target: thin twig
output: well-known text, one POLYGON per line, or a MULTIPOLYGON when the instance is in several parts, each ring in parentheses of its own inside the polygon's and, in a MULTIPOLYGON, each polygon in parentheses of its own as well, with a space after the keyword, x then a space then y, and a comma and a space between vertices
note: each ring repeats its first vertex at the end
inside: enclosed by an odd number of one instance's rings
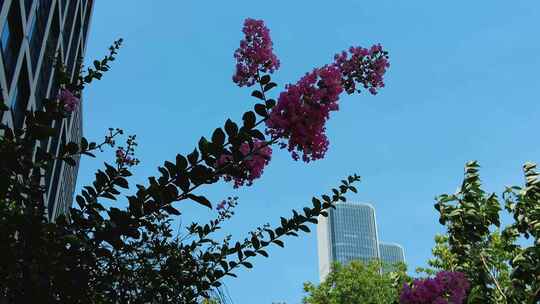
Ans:
POLYGON ((482 252, 481 251, 480 255, 483 265, 485 269, 488 273, 492 279, 496 286, 499 292, 503 297, 506 303, 507 303, 507 299, 499 284, 497 280, 491 272, 484 257, 482 252))

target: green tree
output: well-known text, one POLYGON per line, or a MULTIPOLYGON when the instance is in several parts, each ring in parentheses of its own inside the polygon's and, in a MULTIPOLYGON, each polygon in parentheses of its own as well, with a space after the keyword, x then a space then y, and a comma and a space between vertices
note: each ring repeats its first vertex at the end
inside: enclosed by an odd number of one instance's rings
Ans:
POLYGON ((309 294, 303 298, 303 304, 340 304, 344 303, 353 304, 382 304, 397 303, 398 299, 399 291, 404 282, 408 280, 406 273, 406 268, 404 264, 398 264, 393 267, 394 271, 381 273, 382 264, 376 260, 369 263, 365 263, 361 261, 353 261, 346 265, 334 264, 333 269, 327 277, 319 286, 309 282, 304 283, 304 291, 309 294))
POLYGON ((434 237, 436 244, 432 251, 434 257, 427 262, 430 268, 416 270, 432 274, 439 270, 458 271, 465 273, 471 284, 471 290, 468 297, 468 303, 538 303, 540 297, 540 181, 535 164, 527 163, 523 166, 526 184, 522 187, 515 186, 507 188, 502 195, 505 209, 515 221, 502 228, 500 222, 501 202, 496 194, 482 191, 478 163, 474 161, 466 164, 464 182, 455 194, 444 194, 438 197, 435 207, 440 214, 439 222, 447 227, 447 234, 434 237), (522 246, 517 243, 518 237, 533 238, 532 245, 522 246))

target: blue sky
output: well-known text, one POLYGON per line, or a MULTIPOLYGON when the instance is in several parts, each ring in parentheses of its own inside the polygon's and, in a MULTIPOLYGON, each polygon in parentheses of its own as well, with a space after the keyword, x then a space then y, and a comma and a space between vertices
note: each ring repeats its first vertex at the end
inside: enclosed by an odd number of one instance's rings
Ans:
MULTIPOLYGON (((249 90, 236 87, 231 80, 234 67, 233 53, 242 37, 241 28, 245 17, 264 19, 271 31, 275 50, 281 61, 281 69, 273 76, 279 86, 275 93, 313 68, 329 62, 335 53, 354 45, 367 46, 380 42, 390 53, 391 66, 386 76, 386 87, 376 97, 365 94, 341 98, 339 112, 333 114, 328 124, 330 147, 326 159, 309 164, 294 162, 286 152, 275 150, 272 162, 266 169, 263 178, 250 187, 237 190, 223 183, 207 188, 204 193, 214 201, 233 195, 241 197, 236 216, 225 226, 226 232, 242 240, 248 231, 267 222, 274 224, 284 215, 309 203, 312 196, 326 192, 348 174, 356 173, 364 177, 357 194, 349 196, 351 200, 371 202, 376 207, 380 240, 402 243, 410 269, 423 265, 430 256, 434 234, 443 231, 433 207, 435 195, 454 192, 461 182, 465 161, 479 160, 486 190, 501 193, 505 185, 522 183, 521 165, 526 161, 539 162, 540 145, 537 136, 540 108, 537 91, 540 86, 540 41, 537 37, 540 24, 540 3, 530 1, 451 1, 174 1, 96 1, 86 56, 86 61, 101 57, 114 39, 124 37, 125 46, 104 79, 87 88, 84 98, 84 136, 99 141, 110 125, 138 135, 140 164, 131 183, 145 183, 147 177, 157 173, 156 166, 180 153, 190 152, 200 137, 209 135, 228 118, 240 120, 242 112, 250 109, 254 101, 249 90)), ((301 302, 303 281, 318 281, 316 234, 286 240, 284 249, 271 247, 269 259, 255 258, 253 270, 239 272, 239 278, 225 281, 233 303, 301 302)), ((177 204, 182 213, 182 223, 209 219, 215 212, 185 201, 177 204)), ((99 160, 83 160, 78 179, 79 186, 90 182, 103 160, 112 157, 112 152, 103 154, 99 160)))

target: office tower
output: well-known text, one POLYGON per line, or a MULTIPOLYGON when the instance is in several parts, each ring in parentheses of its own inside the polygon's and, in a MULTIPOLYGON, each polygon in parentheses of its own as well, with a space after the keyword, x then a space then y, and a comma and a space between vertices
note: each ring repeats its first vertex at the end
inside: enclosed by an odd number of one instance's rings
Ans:
POLYGON ((379 243, 379 248, 381 259, 381 261, 388 266, 383 269, 387 270, 391 270, 393 269, 390 264, 400 263, 398 262, 405 263, 404 251, 403 247, 398 244, 394 243, 379 243))
MULTIPOLYGON (((2 123, 19 128, 24 125, 24 114, 26 110, 41 109, 43 98, 54 98, 58 95, 59 86, 54 72, 55 60, 60 60, 64 65, 68 74, 74 79, 80 71, 84 54, 93 4, 93 0, 0 0, 0 46, 1 50, 0 63, 0 83, 2 98, 11 109, 0 114, 2 123)), ((76 159, 77 166, 72 167, 61 161, 53 162, 46 171, 44 182, 47 187, 45 200, 47 204, 47 215, 52 219, 67 210, 71 206, 78 168, 79 160, 76 159)), ((42 148, 56 155, 61 146, 71 141, 79 142, 82 135, 82 108, 78 106, 69 119, 64 119, 62 123, 53 125, 57 134, 54 138, 38 143, 42 148)))
POLYGON ((329 274, 331 265, 335 261, 345 264, 353 260, 360 260, 366 262, 371 260, 380 258, 375 210, 370 204, 360 203, 337 203, 335 209, 329 210, 327 218, 319 217, 319 223, 317 227, 318 241, 319 265, 319 273, 321 281, 329 274))
MULTIPOLYGON (((345 264, 353 260, 359 260, 367 263, 372 260, 379 260, 384 263, 393 264, 397 262, 405 262, 403 249, 400 245, 393 243, 385 243, 379 242, 375 210, 372 205, 363 203, 348 203, 336 203, 336 209, 329 210, 328 217, 319 216, 319 220, 317 228, 319 263, 319 274, 321 283, 330 272, 332 263, 337 262, 345 264)), ((393 267, 386 267, 381 271, 391 271, 393 267)))
POLYGON ((398 244, 392 243, 385 243, 381 242, 379 245, 380 250, 381 260, 386 263, 390 263, 392 264, 405 261, 404 255, 404 251, 403 247, 398 244))

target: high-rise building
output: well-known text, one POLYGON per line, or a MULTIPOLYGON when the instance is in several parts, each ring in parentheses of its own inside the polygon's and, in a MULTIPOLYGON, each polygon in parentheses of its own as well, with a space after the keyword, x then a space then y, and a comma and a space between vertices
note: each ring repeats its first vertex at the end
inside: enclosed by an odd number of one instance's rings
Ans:
MULTIPOLYGON (((0 0, 0 85, 2 98, 11 110, 1 114, 1 122, 11 126, 20 127, 24 125, 24 113, 28 110, 41 109, 44 98, 53 98, 58 94, 59 85, 54 73, 56 60, 60 60, 66 68, 67 73, 74 79, 80 71, 85 50, 89 24, 94 0, 0 0)), ((77 166, 72 167, 59 160, 51 164, 45 173, 47 212, 50 219, 71 207, 78 169, 79 160, 76 159, 77 166)), ((44 149, 57 155, 61 146, 71 141, 79 142, 82 135, 82 108, 78 106, 69 119, 65 119, 60 123, 52 126, 56 131, 56 136, 38 144, 44 149)))
POLYGON ((404 250, 402 246, 398 244, 394 243, 387 243, 379 242, 379 249, 382 262, 386 264, 384 269, 392 269, 391 265, 398 263, 404 263, 405 261, 404 250), (391 268, 385 268, 389 266, 391 268))
POLYGON ((346 264, 354 260, 359 260, 364 262, 368 262, 374 260, 379 260, 385 263, 405 262, 404 257, 403 248, 396 244, 379 242, 375 210, 372 205, 364 203, 348 203, 337 203, 334 209, 330 209, 327 217, 320 216, 317 228, 319 263, 319 272, 320 280, 323 281, 331 270, 331 266, 333 262, 338 262, 342 264, 346 264))
POLYGON ((320 216, 317 229, 318 235, 319 274, 322 281, 330 271, 332 263, 337 261, 343 265, 353 260, 360 260, 366 262, 371 260, 380 258, 375 210, 370 204, 360 203, 337 203, 335 209, 330 209, 327 218, 320 216))
POLYGON ((402 246, 398 244, 394 243, 381 243, 383 242, 379 243, 379 244, 381 259, 384 262, 393 264, 395 263, 404 262, 405 260, 404 254, 404 250, 402 246))

